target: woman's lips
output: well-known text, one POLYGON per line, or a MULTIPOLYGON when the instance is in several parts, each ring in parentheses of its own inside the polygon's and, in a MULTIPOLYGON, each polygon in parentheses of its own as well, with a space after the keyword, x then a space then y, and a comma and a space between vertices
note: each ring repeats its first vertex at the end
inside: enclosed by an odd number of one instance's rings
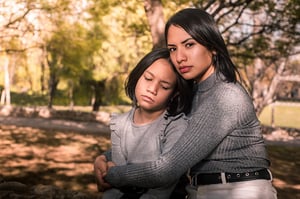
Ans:
POLYGON ((191 69, 191 67, 189 66, 181 66, 183 67, 179 67, 180 74, 181 73, 186 73, 190 71, 191 69))

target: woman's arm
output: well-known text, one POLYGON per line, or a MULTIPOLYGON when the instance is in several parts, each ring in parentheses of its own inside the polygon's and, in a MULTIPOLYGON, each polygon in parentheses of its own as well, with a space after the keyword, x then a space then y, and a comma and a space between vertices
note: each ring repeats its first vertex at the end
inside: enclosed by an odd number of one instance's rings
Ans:
POLYGON ((193 105, 193 106, 198 108, 192 114, 187 128, 179 140, 169 152, 164 154, 156 161, 138 164, 133 164, 125 166, 120 166, 112 167, 108 172, 105 178, 107 181, 115 186, 122 186, 127 185, 148 187, 152 188, 162 186, 178 179, 182 174, 205 158, 220 144, 223 139, 237 127, 238 123, 237 115, 244 107, 244 99, 231 90, 220 88, 217 96, 212 93, 208 93, 206 96, 199 98, 199 102, 196 102, 197 106, 193 105))

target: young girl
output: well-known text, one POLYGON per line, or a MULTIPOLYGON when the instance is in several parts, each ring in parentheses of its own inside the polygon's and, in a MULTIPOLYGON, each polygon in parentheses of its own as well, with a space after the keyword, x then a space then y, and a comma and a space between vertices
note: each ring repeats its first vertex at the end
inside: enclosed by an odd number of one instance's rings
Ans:
MULTIPOLYGON (((183 113, 189 111, 190 102, 189 98, 191 94, 189 85, 176 71, 169 61, 169 51, 166 49, 157 49, 146 55, 137 65, 130 74, 127 82, 125 86, 126 93, 133 102, 134 106, 129 112, 119 115, 112 115, 110 127, 111 129, 112 155, 113 162, 118 165, 123 165, 157 160, 160 155, 166 153, 178 139, 186 128, 187 122, 183 113)), ((132 187, 129 186, 110 189, 104 192, 103 199, 126 198, 135 199, 133 198, 152 199, 164 199, 169 198, 171 193, 174 188, 176 179, 174 183, 170 183, 155 189, 143 189, 136 186, 132 187)))
POLYGON ((105 180, 112 185, 138 185, 144 187, 153 187, 172 182, 190 168, 190 173, 192 181, 189 186, 190 198, 195 199, 207 198, 212 199, 277 199, 276 191, 272 185, 272 176, 269 169, 270 163, 268 159, 263 137, 261 131, 260 124, 255 112, 252 101, 248 94, 238 81, 236 76, 238 72, 230 57, 223 39, 212 16, 200 9, 190 8, 179 11, 169 19, 166 25, 165 34, 172 62, 183 78, 188 80, 192 80, 196 82, 192 107, 189 116, 189 125, 179 140, 169 152, 161 155, 158 160, 146 163, 112 167, 108 170, 105 180))

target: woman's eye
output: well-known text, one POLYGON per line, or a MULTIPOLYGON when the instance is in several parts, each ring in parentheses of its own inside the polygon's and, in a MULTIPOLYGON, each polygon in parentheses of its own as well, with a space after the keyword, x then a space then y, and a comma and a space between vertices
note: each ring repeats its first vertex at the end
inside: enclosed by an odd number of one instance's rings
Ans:
POLYGON ((194 44, 195 43, 187 43, 186 46, 188 48, 192 47, 194 44))
POLYGON ((172 52, 176 50, 176 48, 172 47, 173 48, 168 48, 169 52, 172 52))

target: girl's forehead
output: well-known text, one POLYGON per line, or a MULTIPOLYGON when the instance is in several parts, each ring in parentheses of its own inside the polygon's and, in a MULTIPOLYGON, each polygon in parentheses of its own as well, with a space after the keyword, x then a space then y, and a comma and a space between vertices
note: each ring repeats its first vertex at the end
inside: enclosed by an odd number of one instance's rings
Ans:
POLYGON ((174 81, 175 83, 176 79, 176 75, 175 72, 170 63, 167 59, 159 59, 154 62, 146 69, 145 73, 148 73, 159 78, 163 80, 174 81))

